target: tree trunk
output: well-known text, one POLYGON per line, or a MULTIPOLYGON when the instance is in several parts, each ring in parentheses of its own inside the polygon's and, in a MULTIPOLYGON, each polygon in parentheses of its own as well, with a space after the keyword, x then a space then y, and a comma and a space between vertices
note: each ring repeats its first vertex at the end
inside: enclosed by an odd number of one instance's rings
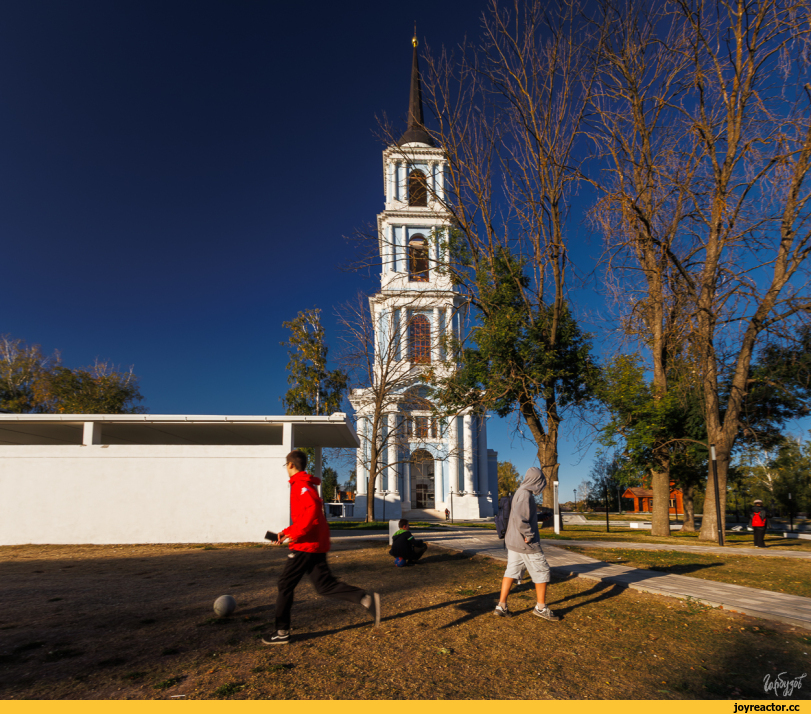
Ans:
POLYGON ((656 471, 652 471, 651 478, 653 494, 652 515, 652 524, 651 535, 656 536, 670 536, 669 506, 670 494, 670 486, 669 469, 665 463, 664 468, 656 471))
POLYGON ((367 488, 367 505, 366 522, 370 522, 374 521, 374 513, 375 487, 377 476, 379 454, 376 445, 372 444, 371 449, 369 474, 367 488))
POLYGON ((528 427, 536 443, 538 457, 541 469, 547 480, 547 484, 542 494, 542 506, 552 508, 554 503, 553 481, 557 480, 559 467, 557 446, 559 421, 557 417, 554 405, 550 408, 547 403, 547 432, 544 431, 541 421, 530 398, 525 396, 521 406, 521 412, 528 427))
MULTIPOLYGON (((546 466, 542 467, 542 471, 547 481, 546 485, 542 493, 542 506, 550 508, 554 508, 554 481, 558 480, 559 463, 555 463, 550 466, 546 466)), ((543 458, 543 449, 538 449, 539 459, 543 458)), ((541 463, 545 462, 542 459, 541 463)))
POLYGON ((543 466, 543 472, 547 479, 547 483, 542 495, 542 506, 549 508, 554 508, 554 481, 558 480, 559 465, 558 460, 558 441, 560 420, 557 411, 557 405, 554 398, 546 399, 547 428, 543 446, 544 454, 544 459, 540 462, 543 466))
POLYGON ((683 507, 684 511, 683 518, 683 525, 681 531, 686 532, 696 532, 694 516, 694 501, 695 485, 690 485, 683 488, 683 507))

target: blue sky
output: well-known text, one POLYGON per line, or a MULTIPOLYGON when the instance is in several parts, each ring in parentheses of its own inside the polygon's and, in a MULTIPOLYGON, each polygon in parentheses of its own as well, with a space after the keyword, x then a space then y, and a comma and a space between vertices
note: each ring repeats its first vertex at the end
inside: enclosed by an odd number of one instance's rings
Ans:
MULTIPOLYGON (((344 237, 374 220, 383 207, 382 144, 377 135, 377 118, 384 114, 403 123, 407 109, 413 23, 423 43, 452 46, 477 33, 483 0, 395 3, 151 2, 50 2, 43 0, 0 6, 0 239, 4 297, 0 304, 0 332, 61 352, 65 365, 88 366, 98 357, 126 367, 133 364, 151 413, 279 414, 286 383, 283 322, 309 306, 322 308, 329 341, 338 348, 334 309, 362 288, 374 289, 375 283, 339 270, 351 250, 344 237)), ((490 420, 490 446, 523 471, 535 462, 535 446, 514 434, 514 420, 490 420)), ((563 498, 586 477, 590 463, 565 436, 560 461, 563 498)), ((590 272, 599 244, 585 240, 576 248, 581 273, 590 272)), ((579 293, 591 313, 600 309, 600 297, 586 289, 579 293)))

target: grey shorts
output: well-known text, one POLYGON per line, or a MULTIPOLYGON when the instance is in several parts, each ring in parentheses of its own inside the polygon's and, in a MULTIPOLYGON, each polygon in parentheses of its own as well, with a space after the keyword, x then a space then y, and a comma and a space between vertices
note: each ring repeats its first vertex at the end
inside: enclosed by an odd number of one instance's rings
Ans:
POLYGON ((533 553, 520 553, 508 549, 508 554, 507 567, 504 574, 504 578, 510 578, 516 580, 520 578, 523 569, 526 569, 531 578, 534 583, 548 583, 550 580, 550 569, 546 559, 542 551, 533 553))

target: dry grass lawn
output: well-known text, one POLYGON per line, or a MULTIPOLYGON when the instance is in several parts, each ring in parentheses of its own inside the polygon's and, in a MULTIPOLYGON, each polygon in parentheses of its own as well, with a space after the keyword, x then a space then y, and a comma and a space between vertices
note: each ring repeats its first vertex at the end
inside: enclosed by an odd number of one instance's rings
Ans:
MULTIPOLYGON (((259 699, 450 699, 774 698, 763 691, 763 676, 785 672, 794 677, 810 670, 811 633, 713 610, 689 603, 578 579, 551 583, 548 603, 564 617, 558 624, 533 618, 534 595, 530 584, 519 587, 510 600, 516 616, 505 620, 492 615, 504 564, 432 548, 423 564, 407 569, 394 568, 383 544, 340 542, 330 556, 334 572, 345 581, 382 592, 384 623, 374 630, 364 609, 317 597, 308 582, 300 585, 293 613, 294 641, 287 647, 264 647, 259 638, 272 629, 275 581, 286 559, 286 549, 255 545, 189 546, 17 546, 0 548, 0 698, 9 699, 259 699), (225 592, 235 595, 239 606, 234 616, 220 620, 213 617, 212 602, 225 592)), ((807 696, 811 684, 794 694, 793 700, 807 696)))

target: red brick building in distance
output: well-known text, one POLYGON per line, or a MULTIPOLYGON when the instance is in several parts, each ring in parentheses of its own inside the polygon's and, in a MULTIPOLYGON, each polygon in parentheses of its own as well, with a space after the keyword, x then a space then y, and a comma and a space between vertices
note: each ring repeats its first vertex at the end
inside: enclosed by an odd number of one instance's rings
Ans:
MULTIPOLYGON (((632 487, 627 489, 622 495, 622 499, 633 499, 633 507, 632 512, 652 512, 653 490, 640 487, 632 487)), ((670 493, 669 514, 682 515, 684 511, 683 506, 683 498, 681 490, 677 488, 672 482, 670 485, 670 493)))

